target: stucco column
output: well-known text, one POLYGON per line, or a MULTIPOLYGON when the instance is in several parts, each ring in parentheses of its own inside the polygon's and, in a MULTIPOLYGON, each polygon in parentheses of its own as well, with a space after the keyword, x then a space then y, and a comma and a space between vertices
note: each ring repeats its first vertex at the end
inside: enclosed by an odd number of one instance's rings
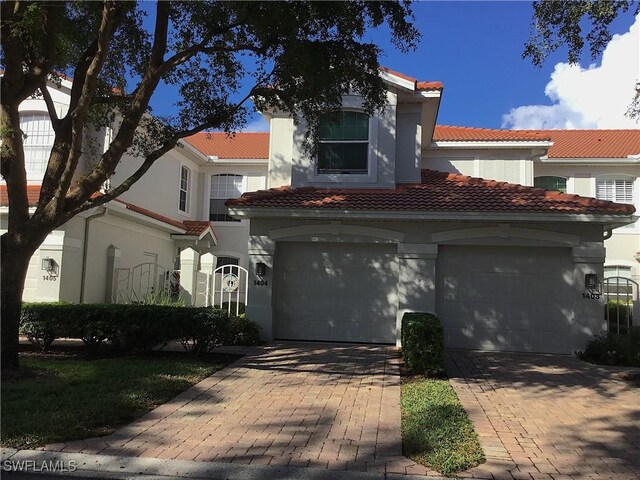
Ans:
POLYGON ((115 271, 119 266, 121 255, 121 250, 112 244, 107 249, 107 265, 106 280, 105 303, 115 303, 116 291, 115 293, 116 286, 114 285, 115 279, 115 271))
POLYGON ((402 316, 407 312, 418 312, 435 313, 436 262, 438 249, 438 244, 412 244, 398 243, 397 257, 399 268, 398 295, 398 308, 396 318, 396 329, 397 335, 396 344, 400 346, 400 337, 402 316))
POLYGON ((211 302, 214 285, 213 282, 213 274, 216 264, 217 258, 211 253, 206 253, 200 256, 200 270, 199 281, 206 283, 197 291, 202 292, 202 298, 198 298, 198 306, 209 306, 213 303, 211 302), (204 294, 206 292, 206 297, 204 294))
POLYGON ((184 298, 187 304, 195 305, 196 300, 197 278, 199 258, 199 253, 195 250, 191 248, 186 248, 180 252, 180 280, 181 294, 184 298))
POLYGON ((248 303, 246 310, 246 317, 260 324, 261 330, 261 338, 266 341, 273 341, 273 303, 272 294, 273 290, 275 242, 265 236, 250 236, 248 252, 249 256, 248 303), (256 269, 259 263, 264 263, 266 267, 266 273, 261 276, 257 276, 256 269))
POLYGON ((575 296, 574 301, 574 313, 572 333, 572 351, 583 350, 587 342, 595 335, 607 329, 604 314, 604 298, 601 285, 603 277, 605 254, 605 249, 602 242, 585 242, 571 249, 574 265, 574 271, 573 280, 575 296), (597 275, 600 284, 596 289, 590 290, 585 287, 585 274, 593 273, 597 275))

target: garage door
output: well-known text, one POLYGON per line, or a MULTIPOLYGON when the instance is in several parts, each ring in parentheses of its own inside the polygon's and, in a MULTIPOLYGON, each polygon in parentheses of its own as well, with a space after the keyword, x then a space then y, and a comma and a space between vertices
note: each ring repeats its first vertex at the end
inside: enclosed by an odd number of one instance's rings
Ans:
POLYGON ((398 271, 395 255, 395 246, 389 245, 280 242, 277 247, 274 274, 277 278, 274 287, 275 338, 282 339, 384 343, 395 343, 395 324, 396 320, 398 271))
POLYGON ((572 306, 575 295, 569 283, 573 275, 573 266, 568 248, 464 246, 440 246, 437 263, 437 293, 436 308, 445 328, 447 347, 507 351, 523 351, 553 353, 572 353, 571 336, 572 306))

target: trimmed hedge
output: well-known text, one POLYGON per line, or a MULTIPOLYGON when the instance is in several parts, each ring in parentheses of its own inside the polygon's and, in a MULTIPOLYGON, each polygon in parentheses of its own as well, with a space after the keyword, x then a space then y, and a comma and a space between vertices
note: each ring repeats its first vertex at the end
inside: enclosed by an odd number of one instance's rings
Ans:
POLYGON ((89 353, 98 349, 102 344, 107 343, 115 350, 123 352, 146 352, 158 345, 179 338, 187 350, 196 353, 206 352, 219 345, 255 345, 259 343, 259 326, 249 319, 231 317, 223 310, 206 307, 187 307, 164 305, 79 304, 41 303, 27 303, 22 306, 20 332, 39 348, 47 349, 56 338, 72 338, 81 339, 85 344, 89 353))
POLYGON ((424 313, 405 313, 402 320, 401 338, 402 350, 405 363, 409 371, 414 374, 441 375, 444 370, 444 331, 440 321, 435 315, 424 313))

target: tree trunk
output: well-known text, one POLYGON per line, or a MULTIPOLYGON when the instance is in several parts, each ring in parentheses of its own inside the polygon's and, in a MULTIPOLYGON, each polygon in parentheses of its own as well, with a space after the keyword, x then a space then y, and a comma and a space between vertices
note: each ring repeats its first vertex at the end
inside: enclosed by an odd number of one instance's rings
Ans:
POLYGON ((13 370, 19 368, 18 352, 19 348, 19 324, 21 309, 22 295, 30 259, 36 249, 26 245, 13 235, 9 233, 4 233, 1 238, 1 270, 0 274, 1 288, 1 364, 2 370, 13 370))

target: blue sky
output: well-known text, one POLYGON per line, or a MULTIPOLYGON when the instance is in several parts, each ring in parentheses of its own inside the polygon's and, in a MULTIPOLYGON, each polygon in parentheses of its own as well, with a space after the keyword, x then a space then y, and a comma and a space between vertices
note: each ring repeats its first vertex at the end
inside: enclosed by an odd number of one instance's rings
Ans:
MULTIPOLYGON (((566 60, 566 51, 560 51, 549 57, 541 69, 534 67, 529 59, 522 59, 522 51, 529 34, 533 10, 531 2, 520 1, 472 2, 449 1, 445 2, 414 2, 415 25, 424 34, 415 52, 401 54, 390 44, 388 32, 383 29, 370 32, 366 37, 383 48, 382 65, 422 80, 438 80, 444 82, 444 92, 438 119, 440 124, 498 128, 639 128, 623 116, 632 97, 634 83, 640 76, 640 20, 633 32, 627 34, 614 54, 610 54, 607 68, 600 69, 600 57, 589 70, 592 61, 586 51, 578 68, 559 65, 566 60), (610 82, 618 78, 616 99, 601 95, 600 104, 593 103, 593 82, 610 82), (551 91, 546 96, 545 87, 551 91)), ((634 16, 627 12, 614 21, 612 32, 624 35, 634 23, 634 16)), ((154 104, 154 111, 160 114, 171 111, 168 92, 160 91, 154 104)), ((268 127, 256 112, 250 120, 246 130, 264 130, 268 127)))

